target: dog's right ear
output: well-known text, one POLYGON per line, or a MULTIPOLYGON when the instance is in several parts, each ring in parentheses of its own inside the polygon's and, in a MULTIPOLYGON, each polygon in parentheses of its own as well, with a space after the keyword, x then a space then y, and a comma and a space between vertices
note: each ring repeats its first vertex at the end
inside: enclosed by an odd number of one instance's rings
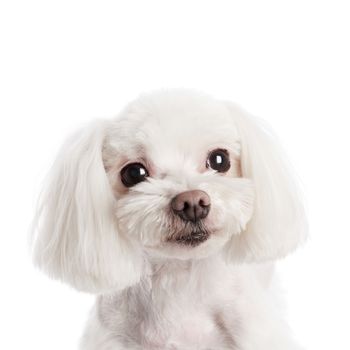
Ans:
POLYGON ((107 177, 102 159, 102 149, 108 122, 98 121, 76 134, 67 141, 58 156, 49 175, 47 186, 40 199, 34 226, 34 260, 36 264, 52 277, 59 279, 70 284, 79 290, 97 293, 105 292, 114 289, 122 289, 138 281, 141 273, 141 256, 132 242, 119 234, 115 217, 114 209, 116 200, 107 177))

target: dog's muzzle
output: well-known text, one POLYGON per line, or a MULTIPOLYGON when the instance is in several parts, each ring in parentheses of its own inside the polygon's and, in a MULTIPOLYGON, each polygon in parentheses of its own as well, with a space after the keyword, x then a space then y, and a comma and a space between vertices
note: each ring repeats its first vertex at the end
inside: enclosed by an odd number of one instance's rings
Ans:
POLYGON ((205 241, 209 238, 210 234, 203 221, 208 215, 210 210, 210 198, 206 192, 198 190, 191 190, 193 191, 188 191, 178 194, 171 202, 171 210, 176 216, 180 218, 183 223, 183 229, 177 232, 170 237, 169 241, 180 244, 192 246, 196 246, 205 241))

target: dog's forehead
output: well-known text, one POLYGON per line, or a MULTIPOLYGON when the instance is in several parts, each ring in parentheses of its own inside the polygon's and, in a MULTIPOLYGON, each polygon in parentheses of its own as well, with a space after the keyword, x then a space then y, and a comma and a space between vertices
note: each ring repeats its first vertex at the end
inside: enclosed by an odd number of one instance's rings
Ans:
POLYGON ((138 152, 143 152, 143 156, 160 165, 169 161, 173 164, 188 159, 196 159, 207 154, 212 149, 218 147, 233 147, 238 138, 236 127, 224 103, 201 95, 175 94, 159 94, 141 99, 130 105, 123 114, 119 129, 124 141, 124 146, 128 144, 128 151, 131 157, 136 157, 138 152))

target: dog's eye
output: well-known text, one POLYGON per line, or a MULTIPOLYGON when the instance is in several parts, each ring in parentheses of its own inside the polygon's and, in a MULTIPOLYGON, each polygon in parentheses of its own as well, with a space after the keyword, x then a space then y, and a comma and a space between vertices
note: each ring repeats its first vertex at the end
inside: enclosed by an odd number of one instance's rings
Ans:
POLYGON ((131 187, 145 180, 149 175, 147 169, 140 163, 132 163, 127 165, 122 169, 120 174, 122 183, 127 187, 131 187))
POLYGON ((217 171, 221 173, 227 172, 230 168, 230 162, 229 155, 227 151, 223 149, 217 149, 210 152, 210 153, 207 160, 207 168, 210 168, 217 171))

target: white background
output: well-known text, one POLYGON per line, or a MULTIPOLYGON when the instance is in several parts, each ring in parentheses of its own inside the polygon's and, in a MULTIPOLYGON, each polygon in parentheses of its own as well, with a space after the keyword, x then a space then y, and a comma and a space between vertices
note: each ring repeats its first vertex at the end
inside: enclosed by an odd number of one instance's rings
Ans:
POLYGON ((282 140, 303 183, 307 203, 311 237, 306 246, 279 264, 289 305, 289 320, 297 336, 308 350, 350 349, 350 273, 350 232, 349 227, 350 205, 349 137, 350 95, 350 12, 345 1, 248 1, 131 1, 20 1, 12 0, 0 2, 0 133, 1 151, 0 212, 0 283, 0 349, 75 349, 93 298, 47 278, 32 267, 27 247, 27 236, 41 182, 59 146, 68 133, 94 117, 113 117, 125 103, 142 92, 161 87, 190 87, 202 90, 220 98, 229 98, 270 122, 282 140))

